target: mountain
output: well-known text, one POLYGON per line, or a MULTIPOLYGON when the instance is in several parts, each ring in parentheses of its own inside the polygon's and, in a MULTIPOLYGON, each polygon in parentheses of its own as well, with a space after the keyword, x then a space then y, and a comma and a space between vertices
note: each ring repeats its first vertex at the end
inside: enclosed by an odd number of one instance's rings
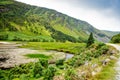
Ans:
POLYGON ((120 33, 116 35, 115 35, 111 38, 111 42, 114 43, 120 43, 120 33))
POLYGON ((87 22, 76 19, 69 16, 61 13, 54 10, 49 9, 41 7, 33 6, 19 2, 12 0, 1 0, 0 3, 0 40, 5 40, 22 41, 59 41, 66 42, 64 41, 79 42, 86 42, 86 41, 88 37, 91 32, 93 33, 96 40, 104 42, 108 42, 110 40, 111 36, 95 28, 87 22))
POLYGON ((111 38, 115 35, 120 33, 119 31, 112 31, 102 30, 103 33, 107 35, 111 38))

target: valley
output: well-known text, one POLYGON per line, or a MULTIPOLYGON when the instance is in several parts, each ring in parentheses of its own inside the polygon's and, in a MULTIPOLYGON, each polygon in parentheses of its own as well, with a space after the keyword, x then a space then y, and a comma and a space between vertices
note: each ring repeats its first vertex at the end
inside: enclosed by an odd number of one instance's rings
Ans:
POLYGON ((2 0, 2 1, 0 4, 0 11, 1 9, 0 16, 0 36, 0 40, 18 41, 22 41, 43 42, 64 42, 68 41, 73 42, 86 42, 88 37, 91 32, 94 34, 94 38, 99 41, 105 42, 109 42, 109 41, 113 35, 117 34, 119 32, 111 32, 98 30, 88 23, 84 21, 73 18, 67 15, 61 13, 54 10, 41 7, 33 6, 19 2, 12 0, 2 0))
POLYGON ((120 54, 119 55, 120 47, 120 36, 119 31, 115 31, 99 30, 89 23, 85 21, 71 17, 58 11, 42 7, 35 6, 27 4, 13 0, 0 0, 0 80, 119 80, 120 78, 119 67, 120 62, 119 58, 120 54), (118 74, 115 73, 117 72, 118 74))

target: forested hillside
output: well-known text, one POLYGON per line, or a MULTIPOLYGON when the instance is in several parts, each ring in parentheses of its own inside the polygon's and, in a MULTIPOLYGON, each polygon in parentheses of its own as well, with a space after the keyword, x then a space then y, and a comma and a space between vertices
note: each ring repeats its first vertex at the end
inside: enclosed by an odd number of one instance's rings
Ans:
POLYGON ((11 0, 0 0, 0 40, 4 40, 21 41, 40 41, 44 42, 55 41, 59 41, 66 42, 64 41, 79 42, 86 42, 87 39, 89 34, 92 32, 94 35, 95 39, 99 40, 100 41, 106 42, 110 40, 110 36, 97 29, 96 29, 91 25, 88 23, 84 21, 78 20, 74 18, 68 16, 64 14, 58 12, 54 10, 48 9, 46 8, 33 6, 11 0))

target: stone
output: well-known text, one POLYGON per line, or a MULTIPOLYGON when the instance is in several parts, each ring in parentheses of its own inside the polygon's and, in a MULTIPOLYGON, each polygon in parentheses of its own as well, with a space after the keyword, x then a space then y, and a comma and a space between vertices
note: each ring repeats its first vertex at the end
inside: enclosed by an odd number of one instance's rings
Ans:
POLYGON ((110 56, 110 59, 115 60, 117 60, 117 57, 114 56, 110 56))
POLYGON ((92 71, 92 76, 96 75, 96 72, 94 71, 92 71))
POLYGON ((97 64, 92 64, 92 68, 94 68, 98 66, 97 64))
POLYGON ((87 60, 85 63, 85 66, 88 66, 89 64, 89 62, 87 60))
POLYGON ((112 54, 111 55, 118 53, 114 50, 112 50, 108 52, 110 53, 108 54, 112 54))
POLYGON ((110 62, 110 59, 108 58, 104 60, 103 59, 102 63, 104 66, 110 62))

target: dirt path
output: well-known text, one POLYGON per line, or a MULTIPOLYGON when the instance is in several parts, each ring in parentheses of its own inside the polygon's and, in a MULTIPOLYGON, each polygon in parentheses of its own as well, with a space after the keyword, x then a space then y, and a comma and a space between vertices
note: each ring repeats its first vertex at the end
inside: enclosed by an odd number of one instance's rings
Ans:
MULTIPOLYGON (((120 80, 120 58, 119 58, 116 64, 115 69, 117 73, 115 77, 115 80, 120 80)), ((114 44, 108 44, 114 47, 118 50, 119 50, 120 53, 120 45, 114 44)))

